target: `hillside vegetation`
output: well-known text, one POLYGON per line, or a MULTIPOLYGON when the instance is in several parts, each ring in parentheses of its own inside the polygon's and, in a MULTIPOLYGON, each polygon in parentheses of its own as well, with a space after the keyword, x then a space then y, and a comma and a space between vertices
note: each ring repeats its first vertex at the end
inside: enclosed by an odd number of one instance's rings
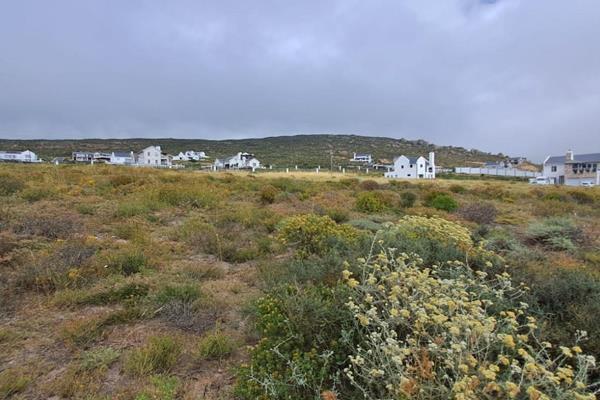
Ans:
POLYGON ((100 165, 72 166, 1 164, 0 169, 0 399, 344 399, 417 399, 421 400, 472 399, 594 399, 599 375, 593 360, 600 355, 600 192, 597 188, 535 187, 517 181, 389 181, 337 174, 229 173, 143 169, 100 165))
POLYGON ((241 151, 254 153, 264 165, 273 164, 280 167, 291 167, 296 166, 313 168, 320 165, 324 168, 329 168, 331 163, 331 152, 333 152, 333 162, 335 166, 348 164, 353 152, 371 153, 375 159, 391 163, 394 157, 403 154, 411 156, 422 155, 426 157, 429 151, 435 151, 437 163, 446 167, 501 160, 503 156, 451 146, 437 146, 422 140, 411 140, 349 135, 298 135, 251 139, 226 140, 174 139, 98 139, 76 140, 0 140, 0 149, 29 149, 47 160, 59 156, 70 156, 73 151, 111 151, 115 150, 130 151, 138 151, 150 145, 160 145, 164 151, 174 154, 191 149, 205 151, 212 159, 231 155, 241 151))

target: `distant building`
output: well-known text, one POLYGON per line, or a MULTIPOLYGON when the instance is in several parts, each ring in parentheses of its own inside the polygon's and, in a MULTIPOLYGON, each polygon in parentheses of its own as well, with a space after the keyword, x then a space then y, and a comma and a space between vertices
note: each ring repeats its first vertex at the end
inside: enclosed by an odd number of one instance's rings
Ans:
POLYGON ((76 162, 82 162, 91 163, 94 159, 94 153, 92 152, 77 151, 72 153, 72 160, 76 162))
POLYGON ((206 152, 201 151, 197 152, 192 150, 189 150, 185 152, 181 152, 177 155, 173 156, 173 161, 199 161, 203 159, 208 158, 205 153, 206 152))
POLYGON ((14 162, 29 163, 36 163, 41 161, 35 153, 28 150, 23 151, 0 151, 0 161, 14 162))
POLYGON ((167 154, 162 152, 160 146, 149 146, 141 151, 137 156, 136 164, 140 166, 157 167, 170 167, 172 164, 172 157, 167 154))
POLYGON ((78 162, 92 163, 101 162, 103 163, 110 162, 111 153, 103 152, 93 152, 77 151, 72 153, 72 157, 73 161, 78 162))
POLYGON ((368 164, 372 163, 372 156, 371 154, 363 153, 353 153, 353 157, 351 161, 355 162, 370 163, 368 164))
POLYGON ((110 161, 109 159, 110 164, 121 165, 132 165, 136 162, 134 153, 133 151, 127 152, 122 152, 116 151, 118 152, 112 152, 110 156, 110 161))
POLYGON ((389 178, 412 179, 435 179, 435 174, 436 170, 435 165, 435 156, 434 152, 429 152, 429 160, 422 156, 416 157, 409 157, 402 155, 394 159, 393 170, 385 173, 384 176, 389 178))
POLYGON ((260 168, 260 161, 255 158, 253 154, 240 152, 235 155, 215 160, 214 165, 214 169, 255 169, 260 168))
POLYGON ((527 162, 527 158, 525 157, 510 157, 506 159, 506 163, 515 167, 527 162))
POLYGON ((583 184, 592 183, 596 185, 600 185, 600 153, 581 154, 575 155, 573 151, 569 150, 564 156, 549 156, 544 160, 543 167, 543 176, 548 178, 551 183, 558 184, 564 184, 572 186, 578 186, 583 184))

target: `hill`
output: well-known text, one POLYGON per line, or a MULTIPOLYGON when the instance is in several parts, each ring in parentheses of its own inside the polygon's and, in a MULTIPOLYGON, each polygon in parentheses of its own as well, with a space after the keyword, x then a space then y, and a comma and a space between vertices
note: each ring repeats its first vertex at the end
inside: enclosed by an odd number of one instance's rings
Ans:
POLYGON ((448 167, 504 159, 503 154, 494 154, 452 146, 438 146, 423 140, 413 140, 351 135, 296 135, 249 139, 221 140, 189 139, 94 139, 72 140, 0 140, 0 149, 6 150, 29 149, 45 159, 61 156, 69 156, 74 151, 111 151, 115 150, 130 151, 138 151, 149 145, 160 145, 164 151, 173 154, 190 149, 204 151, 212 158, 226 156, 242 151, 254 153, 264 165, 272 164, 281 167, 297 165, 301 167, 330 166, 332 153, 334 165, 347 165, 354 152, 371 153, 376 161, 391 162, 395 156, 402 154, 411 156, 422 155, 427 156, 428 151, 435 151, 437 164, 448 167))

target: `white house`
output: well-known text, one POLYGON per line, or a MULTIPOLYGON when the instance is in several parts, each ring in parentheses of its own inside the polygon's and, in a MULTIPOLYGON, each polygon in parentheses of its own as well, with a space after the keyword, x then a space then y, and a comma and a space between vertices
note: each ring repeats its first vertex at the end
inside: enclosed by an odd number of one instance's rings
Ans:
POLYGON ((253 154, 239 152, 235 155, 215 160, 214 167, 216 169, 250 169, 254 170, 260 167, 260 161, 255 158, 253 154))
POLYGON ((173 161, 199 161, 203 159, 207 158, 205 152, 201 151, 197 152, 192 150, 189 150, 185 152, 181 152, 177 155, 173 156, 173 161))
POLYGON ((160 146, 149 146, 141 151, 137 156, 137 160, 136 164, 140 166, 158 167, 162 167, 171 166, 172 157, 162 152, 160 146))
POLYGON ((24 162, 25 163, 34 163, 41 162, 38 157, 35 153, 28 150, 23 151, 0 151, 0 161, 24 162))
POLYGON ((575 155, 573 151, 569 150, 562 156, 549 156, 544 160, 543 167, 543 176, 549 179, 550 183, 557 184, 564 184, 572 186, 578 186, 582 184, 589 183, 600 185, 600 153, 580 154, 575 155))
POLYGON ((353 157, 351 161, 355 162, 370 163, 368 164, 372 163, 372 158, 371 154, 361 153, 353 153, 353 157))
POLYGON ((133 151, 129 151, 131 152, 112 152, 110 156, 110 164, 123 165, 130 165, 135 164, 135 156, 133 151))
POLYGON ((412 179, 435 179, 435 159, 434 152, 429 152, 429 160, 421 156, 417 157, 409 157, 402 155, 394 159, 393 170, 385 173, 384 176, 389 178, 412 179))

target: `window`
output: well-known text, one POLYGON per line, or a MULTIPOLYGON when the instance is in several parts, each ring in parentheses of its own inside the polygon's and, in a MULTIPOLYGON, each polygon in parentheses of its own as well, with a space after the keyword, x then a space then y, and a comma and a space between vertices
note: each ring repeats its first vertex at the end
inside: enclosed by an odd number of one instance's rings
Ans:
POLYGON ((413 165, 411 164, 410 163, 409 168, 413 168, 413 165))
POLYGON ((423 164, 420 164, 420 168, 423 168, 423 164))
POLYGON ((408 177, 412 176, 410 175, 412 174, 407 174, 408 177))
POLYGON ((401 165, 401 169, 404 169, 404 165, 401 165))
POLYGON ((557 172, 557 166, 553 165, 551 168, 552 173, 553 172, 557 172))

